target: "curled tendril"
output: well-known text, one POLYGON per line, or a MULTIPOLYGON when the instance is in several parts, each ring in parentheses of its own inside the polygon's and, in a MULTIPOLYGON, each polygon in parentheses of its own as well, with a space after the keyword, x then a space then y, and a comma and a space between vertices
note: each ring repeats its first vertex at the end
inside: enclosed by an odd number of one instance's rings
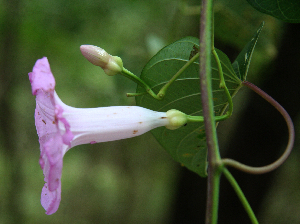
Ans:
POLYGON ((261 174, 266 173, 272 171, 277 168, 281 165, 283 164, 290 154, 292 150, 294 144, 295 136, 294 126, 292 121, 289 115, 285 109, 275 100, 270 96, 262 90, 253 84, 247 81, 244 81, 243 84, 258 94, 267 101, 279 111, 285 120, 288 128, 289 137, 287 146, 284 152, 279 159, 272 163, 268 165, 260 167, 254 167, 246 165, 232 159, 227 159, 229 158, 222 159, 222 164, 226 166, 230 166, 240 170, 247 173, 254 174, 261 174))

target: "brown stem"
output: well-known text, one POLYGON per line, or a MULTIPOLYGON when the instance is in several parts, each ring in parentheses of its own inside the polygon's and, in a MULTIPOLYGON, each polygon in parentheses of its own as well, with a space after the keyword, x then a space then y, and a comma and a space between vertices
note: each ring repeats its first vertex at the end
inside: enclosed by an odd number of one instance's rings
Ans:
POLYGON ((206 219, 205 223, 210 224, 217 224, 218 210, 219 189, 220 173, 220 169, 219 165, 220 159, 216 129, 213 105, 213 99, 211 79, 211 51, 213 43, 212 42, 212 18, 213 0, 202 0, 201 14, 200 23, 200 43, 199 56, 200 62, 199 66, 200 76, 200 81, 201 97, 205 129, 208 154, 208 174, 207 187, 206 219))

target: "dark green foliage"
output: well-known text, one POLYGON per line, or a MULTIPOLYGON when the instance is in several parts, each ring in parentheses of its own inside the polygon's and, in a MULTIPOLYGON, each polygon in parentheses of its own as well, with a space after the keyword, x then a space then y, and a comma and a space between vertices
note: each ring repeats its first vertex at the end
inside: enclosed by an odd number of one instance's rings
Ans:
MULTIPOLYGON (((190 123, 176 130, 169 130, 164 127, 158 128, 152 131, 153 134, 158 141, 171 155, 175 160, 203 177, 206 176, 206 143, 205 132, 203 123, 190 123)), ((136 98, 137 105, 158 111, 167 111, 171 109, 176 109, 190 115, 198 116, 202 115, 202 109, 200 97, 199 70, 199 63, 194 61, 169 88, 163 101, 157 101, 149 95, 144 95, 136 98)), ((162 86, 172 78, 176 73, 190 58, 195 52, 199 45, 199 38, 191 37, 186 37, 167 46, 157 53, 147 64, 142 71, 141 78, 148 83, 154 92, 158 92, 162 86)), ((219 89, 219 75, 216 62, 212 60, 212 82, 214 93, 213 93, 215 108, 215 116, 221 115, 227 104, 227 99, 223 89, 219 89)), ((232 94, 240 85, 241 81, 235 74, 230 61, 225 54, 216 49, 221 62, 225 80, 228 88, 232 94)), ((141 87, 137 87, 137 92, 142 92, 144 91, 141 87)))
POLYGON ((300 1, 298 0, 247 0, 249 4, 253 6, 254 8, 263 13, 268 14, 286 22, 293 23, 299 23, 300 21, 300 12, 299 14, 300 8, 300 1))
POLYGON ((264 23, 265 22, 263 22, 258 29, 251 39, 239 54, 235 61, 232 63, 235 72, 238 77, 243 81, 245 81, 247 77, 248 71, 253 53, 258 39, 260 33, 263 27, 264 23))

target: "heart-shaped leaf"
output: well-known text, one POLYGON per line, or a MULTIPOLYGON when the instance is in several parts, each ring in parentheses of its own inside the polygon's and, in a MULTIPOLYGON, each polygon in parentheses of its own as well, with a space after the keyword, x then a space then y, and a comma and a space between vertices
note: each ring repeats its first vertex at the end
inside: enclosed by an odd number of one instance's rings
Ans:
MULTIPOLYGON (((152 130, 153 134, 158 141, 171 155, 174 159, 196 173, 203 177, 206 177, 207 160, 206 156, 207 152, 205 132, 203 123, 190 123, 176 130, 169 130, 163 127, 152 130)), ((148 94, 136 97, 136 101, 137 105, 158 111, 167 111, 171 109, 176 109, 190 115, 198 116, 202 115, 202 111, 199 75, 199 62, 194 62, 188 67, 174 83, 170 86, 164 99, 161 102, 155 99, 148 94)), ((141 78, 157 93, 165 83, 169 81, 184 64, 194 55, 196 50, 199 49, 199 39, 194 37, 186 37, 167 46, 158 52, 147 64, 142 71, 141 78)), ((222 114, 227 104, 227 98, 223 89, 219 89, 219 76, 217 64, 212 57, 212 77, 213 95, 215 115, 217 116, 222 114)), ((230 61, 224 53, 216 49, 218 55, 220 59, 227 87, 232 95, 240 86, 241 81, 234 71, 230 61)), ((144 92, 143 88, 138 86, 137 93, 144 92)))
POLYGON ((250 5, 259 11, 263 13, 268 14, 283 21, 291 23, 299 23, 300 21, 300 12, 299 14, 300 8, 300 1, 298 0, 247 0, 250 5))

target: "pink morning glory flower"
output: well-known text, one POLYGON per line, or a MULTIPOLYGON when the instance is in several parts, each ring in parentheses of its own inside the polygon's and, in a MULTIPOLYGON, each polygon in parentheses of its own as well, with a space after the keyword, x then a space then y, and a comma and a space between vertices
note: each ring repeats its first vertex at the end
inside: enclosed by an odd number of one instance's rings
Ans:
POLYGON ((61 180, 64 154, 72 147, 82 144, 103 142, 129 138, 140 135, 156 127, 165 126, 170 129, 174 129, 183 125, 186 121, 181 116, 178 121, 177 116, 178 112, 171 111, 167 112, 157 112, 137 106, 123 106, 92 108, 74 108, 63 103, 55 92, 55 80, 51 71, 50 66, 46 57, 36 61, 33 71, 29 73, 29 79, 31 83, 32 90, 32 94, 36 96, 35 123, 40 145, 40 165, 43 171, 45 183, 41 195, 41 203, 48 215, 55 213, 59 206, 61 199, 61 180))

